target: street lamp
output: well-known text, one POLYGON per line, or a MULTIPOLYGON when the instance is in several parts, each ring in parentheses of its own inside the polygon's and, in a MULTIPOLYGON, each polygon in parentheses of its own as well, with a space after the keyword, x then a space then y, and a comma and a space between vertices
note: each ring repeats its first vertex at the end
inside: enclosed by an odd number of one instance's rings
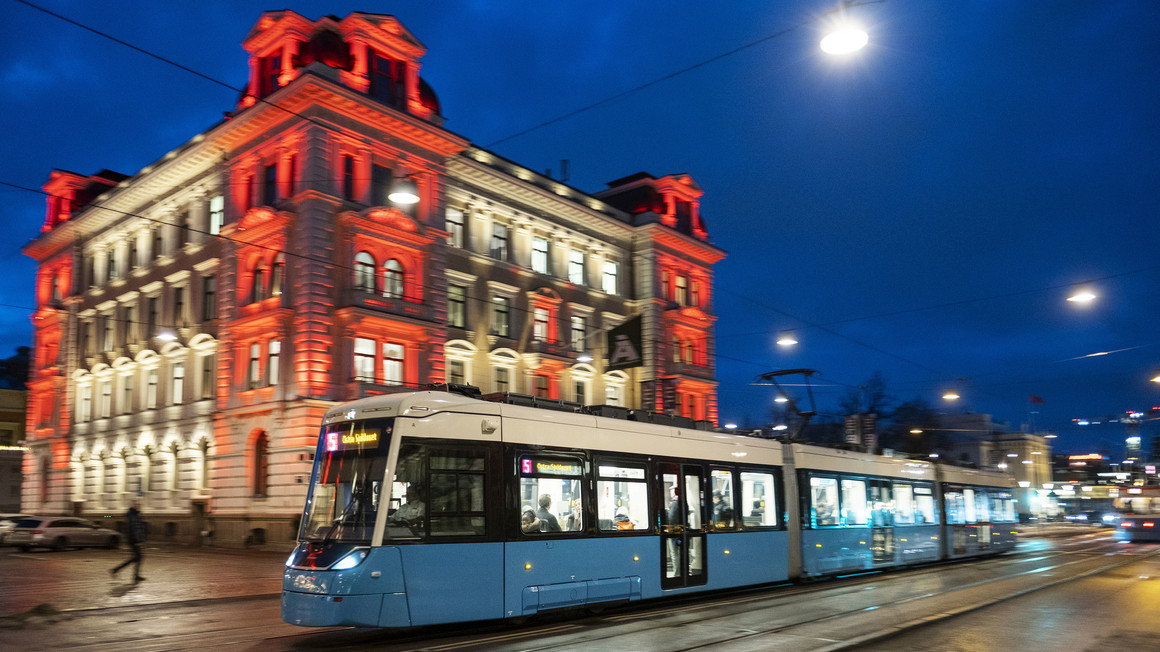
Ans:
POLYGON ((786 347, 792 346, 798 344, 798 341, 792 332, 787 331, 780 334, 776 342, 779 346, 786 347))
POLYGON ((412 205, 418 203, 420 199, 418 192, 417 184, 412 177, 410 175, 397 179, 393 183, 387 199, 394 204, 412 205))
POLYGON ((1067 297, 1067 301, 1080 304, 1086 304, 1090 303, 1096 299, 1097 295, 1087 288, 1078 288, 1073 294, 1067 297))
POLYGON ((957 400, 961 398, 959 394, 953 390, 945 393, 942 397, 945 400, 952 401, 957 400))

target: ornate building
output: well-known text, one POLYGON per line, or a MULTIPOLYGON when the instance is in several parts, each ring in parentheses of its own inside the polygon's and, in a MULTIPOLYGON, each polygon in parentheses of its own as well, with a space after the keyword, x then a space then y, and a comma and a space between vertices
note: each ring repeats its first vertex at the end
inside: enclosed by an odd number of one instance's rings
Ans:
POLYGON ((24 251, 39 263, 23 508, 36 512, 98 515, 122 511, 131 495, 140 496, 146 516, 170 537, 191 541, 208 531, 224 546, 266 539, 291 540, 303 502, 321 416, 335 402, 432 382, 468 382, 487 392, 507 391, 590 404, 608 404, 716 421, 711 267, 725 255, 710 243, 699 210, 700 189, 688 176, 635 174, 591 195, 493 154, 444 129, 439 100, 418 73, 425 48, 391 16, 360 13, 311 21, 291 11, 265 12, 243 42, 251 61, 248 91, 228 117, 130 178, 107 171, 88 176, 57 170, 43 187, 49 196, 46 224, 24 251), (639 315, 642 333, 640 365, 609 371, 604 334, 639 315), (389 193, 409 184, 418 203, 394 204, 389 193))

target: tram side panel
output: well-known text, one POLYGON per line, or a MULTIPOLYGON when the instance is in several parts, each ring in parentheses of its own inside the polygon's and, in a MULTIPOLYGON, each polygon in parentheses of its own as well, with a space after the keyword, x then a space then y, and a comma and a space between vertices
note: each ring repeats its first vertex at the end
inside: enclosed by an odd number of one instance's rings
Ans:
POLYGON ((784 528, 779 527, 782 507, 776 494, 777 467, 756 465, 780 461, 780 447, 774 443, 731 436, 725 437, 655 425, 563 413, 535 411, 506 406, 503 424, 509 478, 506 493, 507 537, 504 571, 504 615, 511 618, 545 610, 782 581, 788 578, 784 528), (715 521, 714 494, 723 492, 739 513, 726 521, 715 521), (671 524, 669 496, 674 489, 681 493, 680 524, 671 524), (735 464, 737 457, 754 460, 752 465, 735 464), (545 510, 552 515, 548 524, 539 523, 545 510))
POLYGON ((1012 491, 1014 480, 1007 474, 983 470, 939 465, 939 496, 944 515, 942 552, 944 559, 955 559, 1002 553, 1015 547, 1017 518, 1012 491))
POLYGON ((934 467, 929 462, 879 456, 863 452, 793 444, 790 448, 797 478, 797 511, 801 529, 801 575, 807 577, 842 574, 938 560, 939 554, 938 517, 934 493, 934 467))

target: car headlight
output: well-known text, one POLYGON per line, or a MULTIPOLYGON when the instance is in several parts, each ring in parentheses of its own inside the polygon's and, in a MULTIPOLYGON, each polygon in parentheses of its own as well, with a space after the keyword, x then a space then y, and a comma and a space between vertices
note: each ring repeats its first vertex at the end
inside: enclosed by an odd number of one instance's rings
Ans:
POLYGON ((365 550, 357 550, 350 553, 345 556, 332 566, 332 570, 347 570, 355 567, 361 563, 366 558, 367 554, 365 550))

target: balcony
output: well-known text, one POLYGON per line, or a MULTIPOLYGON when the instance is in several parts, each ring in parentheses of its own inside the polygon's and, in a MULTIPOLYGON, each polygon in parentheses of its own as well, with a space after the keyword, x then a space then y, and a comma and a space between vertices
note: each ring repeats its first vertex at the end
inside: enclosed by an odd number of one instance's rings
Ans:
POLYGON ((696 379, 711 380, 714 378, 714 369, 710 366, 679 362, 668 362, 667 368, 669 373, 696 379))
POLYGON ((431 305, 418 298, 407 296, 392 298, 383 296, 376 292, 371 292, 357 288, 349 288, 342 291, 339 308, 350 306, 396 315, 400 315, 423 320, 431 320, 433 313, 431 305))
POLYGON ((542 340, 532 339, 528 345, 528 352, 533 352, 545 355, 563 358, 574 358, 577 354, 572 348, 569 342, 561 340, 542 340))

